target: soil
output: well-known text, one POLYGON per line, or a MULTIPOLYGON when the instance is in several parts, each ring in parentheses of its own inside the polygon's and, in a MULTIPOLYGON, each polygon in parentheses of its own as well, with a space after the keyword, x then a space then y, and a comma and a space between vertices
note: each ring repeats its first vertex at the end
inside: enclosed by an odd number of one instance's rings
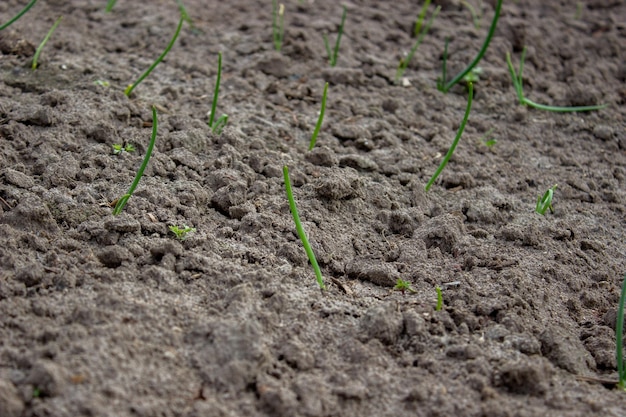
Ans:
MULTIPOLYGON (((475 29, 469 10, 456 0, 435 2, 443 8, 406 71, 402 86, 392 82, 398 62, 415 42, 411 34, 420 6, 411 1, 350 1, 337 66, 330 68, 322 38, 327 33, 332 46, 341 20, 341 4, 331 0, 286 1, 283 51, 273 50, 271 1, 184 1, 195 26, 186 25, 168 56, 128 98, 123 92, 163 50, 174 33, 180 15, 175 1, 121 2, 107 15, 102 0, 45 0, 0 34, 0 409, 1 417, 67 416, 625 416, 626 394, 616 389, 615 325, 617 305, 626 263, 626 3, 613 0, 505 2, 495 35, 483 61, 470 120, 452 159, 430 191, 423 188, 452 143, 467 104, 466 87, 457 84, 447 95, 437 90, 445 39, 449 38, 448 74, 453 75, 470 62, 481 46, 494 12, 494 2, 471 1, 483 17, 475 29), (516 66, 524 46, 528 48, 524 71, 526 96, 539 103, 567 106, 607 103, 606 109, 584 113, 550 113, 519 105, 505 62, 509 51, 516 66), (320 291, 294 226, 284 189, 282 165, 289 165, 297 205, 328 288, 320 291), (141 182, 122 213, 113 217, 111 203, 127 191, 146 152, 151 133, 153 104, 159 113, 156 146, 141 182), (218 51, 223 51, 223 72, 217 114, 229 114, 228 126, 218 135, 206 125, 214 91, 218 51), (330 83, 324 123, 315 150, 307 151, 325 81, 330 83), (35 48, 60 15, 64 18, 44 49, 36 72, 29 69, 35 48), (536 199, 556 183, 552 213, 536 214, 536 199), (181 242, 168 228, 173 225, 196 228, 181 242), (137 151, 113 155, 112 144, 133 143, 137 151), (393 290, 398 278, 409 282, 414 292, 393 290), (437 312, 436 286, 442 289, 443 308, 437 312)), ((5 22, 24 6, 25 0, 0 2, 0 22, 5 22)))

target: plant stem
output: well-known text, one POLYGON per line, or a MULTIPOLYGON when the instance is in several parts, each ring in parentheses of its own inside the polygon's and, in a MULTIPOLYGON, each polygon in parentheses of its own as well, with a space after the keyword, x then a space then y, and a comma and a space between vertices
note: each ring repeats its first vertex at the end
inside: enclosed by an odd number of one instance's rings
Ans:
POLYGON ((327 95, 328 86, 328 82, 326 82, 324 87, 322 99, 320 112, 317 123, 311 138, 308 150, 312 150, 316 143, 317 137, 321 128, 325 112, 327 95))
POLYGON ((176 31, 163 53, 157 58, 154 62, 139 78, 135 83, 127 87, 124 93, 129 97, 133 90, 143 81, 166 56, 173 46, 180 32, 184 22, 185 21, 184 16, 181 15, 176 31))
POLYGON ((421 9, 415 24, 414 32, 414 36, 417 37, 420 33, 425 16, 427 10, 431 2, 431 0, 426 0, 423 5, 421 9))
POLYGON ((113 215, 116 215, 120 213, 134 192, 139 183, 142 176, 151 156, 155 144, 157 133, 157 126, 158 124, 156 107, 152 105, 153 121, 153 126, 151 140, 142 163, 139 169, 131 186, 126 194, 119 199, 113 211, 113 215))
POLYGON ((105 10, 106 13, 110 13, 115 5, 117 0, 108 0, 105 10))
POLYGON ((442 81, 442 87, 441 91, 448 92, 451 88, 465 77, 480 61, 486 52, 487 49, 494 34, 500 14, 502 4, 502 0, 498 0, 496 6, 494 15, 489 31, 481 49, 478 54, 470 64, 462 71, 453 78, 450 82, 446 83, 444 78, 442 81))
POLYGON ((285 186, 290 208, 298 234, 302 242, 304 248, 315 273, 317 282, 321 290, 326 290, 322 277, 321 272, 314 253, 311 247, 301 222, 293 195, 288 169, 288 166, 284 165, 283 168, 285 186))
POLYGON ((220 82, 221 80, 222 56, 221 50, 218 54, 218 68, 217 72, 215 88, 212 105, 211 112, 209 119, 209 127, 213 128, 214 119, 215 115, 218 98, 220 82))
POLYGON ((428 191, 439 175, 443 170, 447 164, 453 153, 458 143, 466 125, 468 120, 471 108, 473 97, 473 83, 469 82, 468 85, 468 100, 466 110, 463 119, 456 136, 452 144, 444 158, 436 171, 430 179, 425 187, 425 191, 428 191))
POLYGON ((62 19, 61 15, 54 23, 53 25, 43 40, 37 48, 33 58, 31 68, 33 71, 37 69, 39 57, 44 47, 50 38, 52 34, 59 24, 62 19))
POLYGON ((406 70, 416 51, 419 46, 428 32, 440 10, 441 10, 441 6, 437 6, 432 15, 428 21, 424 29, 419 35, 411 50, 406 58, 401 60, 397 70, 394 82, 397 84, 402 76, 406 70))
POLYGON ((27 12, 32 8, 37 1, 38 0, 31 0, 25 7, 6 23, 0 26, 0 31, 5 29, 19 19, 27 12))
POLYGON ((343 10, 342 19, 339 28, 334 50, 333 49, 332 56, 329 44, 328 39, 324 34, 325 49, 326 48, 329 58, 330 66, 335 67, 337 62, 340 43, 341 38, 343 33, 344 26, 347 14, 347 10, 345 6, 343 6, 343 10))

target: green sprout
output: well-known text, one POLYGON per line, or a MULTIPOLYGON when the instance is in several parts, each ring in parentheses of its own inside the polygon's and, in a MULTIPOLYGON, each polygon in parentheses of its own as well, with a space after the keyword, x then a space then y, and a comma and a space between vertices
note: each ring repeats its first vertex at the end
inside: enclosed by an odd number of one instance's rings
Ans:
POLYGON ((435 288, 436 294, 437 296, 436 311, 438 311, 442 310, 443 304, 443 300, 442 291, 440 287, 438 286, 436 287, 435 288))
POLYGON ((181 15, 176 31, 174 35, 164 51, 154 62, 139 78, 135 83, 130 85, 126 88, 124 92, 126 96, 130 96, 131 92, 145 79, 164 58, 173 46, 180 32, 184 22, 185 18, 181 15))
POLYGON ((399 277, 393 289, 397 291, 401 291, 404 294, 406 290, 412 293, 417 293, 417 291, 416 290, 412 288, 411 283, 408 281, 403 280, 399 277))
POLYGON ((139 183, 141 178, 148 163, 154 147, 156 139, 157 133, 157 124, 158 126, 156 106, 152 106, 153 120, 153 126, 151 139, 143 161, 136 175, 134 180, 126 194, 119 198, 117 202, 113 211, 113 215, 119 214, 123 209, 134 192, 139 183))
POLYGON ((108 87, 110 86, 110 82, 105 80, 103 80, 97 79, 99 80, 95 80, 94 83, 96 85, 104 87, 108 87))
POLYGON ((177 236, 175 237, 181 241, 182 241, 186 239, 188 233, 196 232, 196 228, 188 227, 190 226, 185 225, 184 224, 182 228, 178 226, 174 225, 170 225, 169 230, 177 236))
POLYGON ((105 10, 106 13, 110 13, 115 5, 117 0, 108 0, 105 10))
POLYGON ((123 144, 113 144, 112 146, 113 150, 113 154, 116 155, 120 154, 125 151, 130 153, 135 151, 135 149, 133 145, 129 143, 125 143, 123 144))
POLYGON ((321 128, 325 112, 327 95, 328 86, 328 82, 326 82, 324 87, 320 111, 317 123, 311 138, 309 146, 309 151, 313 149, 316 143, 317 137, 321 128))
POLYGON ((470 112, 473 99, 473 84, 469 82, 468 87, 468 100, 466 110, 463 119, 459 128, 456 136, 451 146, 436 171, 430 179, 425 187, 425 191, 428 191, 439 175, 443 170, 447 164, 453 153, 458 143, 466 125, 469 117, 470 112))
POLYGON ((329 61, 331 67, 335 67, 337 62, 338 55, 341 37, 342 37, 345 21, 346 20, 347 10, 345 6, 343 6, 343 12, 334 49, 331 53, 331 51, 328 38, 325 33, 323 36, 324 44, 328 55, 329 61))
POLYGON ((61 15, 54 23, 53 25, 37 48, 34 55, 31 68, 33 71, 37 69, 39 57, 46 43, 47 43, 55 29, 56 29, 62 19, 61 15))
POLYGON ((463 79, 480 61, 486 52, 487 49, 494 34, 500 14, 502 4, 502 0, 498 0, 496 4, 494 15, 488 34, 479 52, 472 62, 462 71, 455 76, 451 81, 447 82, 446 81, 447 51, 448 40, 446 37, 443 61, 442 72, 442 76, 437 83, 437 88, 446 94, 452 87, 463 79))
MULTIPOLYGON (((417 38, 414 44, 409 53, 406 57, 401 59, 397 68, 395 77, 394 82, 398 84, 402 76, 406 70, 415 53, 419 46, 423 41, 425 37, 433 23, 434 20, 438 14, 441 9, 441 6, 437 6, 430 18, 424 27, 422 32, 422 21, 424 17, 422 12, 416 24, 416 34, 417 38), (420 32, 417 31, 419 25, 420 32)), ((426 7, 429 3, 428 1, 425 4, 426 7)), ((423 13, 425 11, 423 7, 422 9, 423 13)))
POLYGON ((215 88, 211 111, 208 124, 211 129, 215 133, 219 135, 228 122, 228 115, 224 114, 222 115, 214 122, 218 97, 221 78, 222 60, 222 54, 220 51, 218 54, 218 68, 215 88))
POLYGON ((201 32, 197 29, 187 11, 187 10, 182 2, 182 0, 176 0, 177 5, 178 5, 181 16, 189 25, 191 28, 192 32, 197 33, 201 32))
POLYGON ((618 386, 621 390, 626 390, 626 370, 624 366, 623 355, 623 337, 624 315, 624 308, 626 297, 626 274, 622 284, 622 288, 617 312, 616 329, 616 355, 619 381, 618 386))
POLYGON ((486 146, 490 148, 494 146, 497 142, 496 138, 491 137, 491 135, 495 128, 491 128, 480 138, 480 142, 484 143, 485 145, 486 146))
POLYGON ((277 1, 273 0, 272 2, 273 6, 272 17, 273 15, 273 21, 272 25, 273 33, 273 40, 274 46, 276 51, 280 52, 281 50, 284 39, 284 3, 279 5, 277 1))
POLYGON ((480 29, 481 17, 480 13, 476 11, 476 10, 468 1, 462 0, 461 0, 461 4, 467 8, 469 10, 472 17, 473 22, 474 26, 476 29, 480 29))
POLYGON ((426 0, 424 3, 416 20, 414 28, 414 36, 416 37, 420 34, 425 17, 428 8, 431 2, 431 0, 426 0))
POLYGON ((480 75, 483 71, 482 68, 478 66, 474 68, 463 77, 463 81, 466 83, 477 83, 480 79, 480 75))
POLYGON ((283 168, 283 172, 286 192, 291 212, 293 217, 297 232, 301 240, 315 274, 317 282, 321 290, 325 290, 326 288, 322 276, 320 268, 318 264, 314 253, 311 247, 301 222, 293 195, 291 184, 289 176, 288 166, 284 165, 283 168))
POLYGON ((556 112, 578 112, 599 110, 605 108, 607 104, 584 106, 576 106, 568 107, 552 106, 540 104, 534 102, 524 96, 523 87, 523 80, 522 75, 526 52, 526 48, 524 46, 520 59, 520 63, 519 70, 516 72, 511 61, 510 53, 507 52, 506 57, 508 67, 520 104, 535 108, 541 110, 556 112))
POLYGON ((4 24, 0 25, 0 31, 5 29, 19 19, 33 7, 37 1, 38 0, 31 0, 25 7, 12 18, 7 22, 4 24))
POLYGON ((555 185, 547 190, 542 196, 538 197, 535 211, 541 215, 545 215, 546 211, 549 209, 551 213, 555 213, 552 206, 552 201, 554 192, 557 187, 556 183, 555 185))

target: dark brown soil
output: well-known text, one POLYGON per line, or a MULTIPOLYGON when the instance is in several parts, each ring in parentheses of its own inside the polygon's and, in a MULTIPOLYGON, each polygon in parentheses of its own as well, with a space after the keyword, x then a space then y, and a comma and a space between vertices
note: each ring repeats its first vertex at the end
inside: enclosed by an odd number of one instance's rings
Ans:
MULTIPOLYGON (((614 328, 619 292, 626 267, 626 4, 621 1, 506 1, 494 39, 483 60, 469 124, 450 163, 429 193, 423 189, 450 145, 462 118, 468 95, 461 85, 444 94, 436 89, 445 38, 450 36, 449 73, 459 71, 479 50, 493 14, 493 2, 470 0, 483 14, 481 29, 474 28, 469 11, 457 0, 441 1, 442 11, 407 70, 405 87, 392 84, 397 62, 412 46, 411 32, 421 1, 350 1, 337 67, 329 68, 321 35, 334 42, 342 11, 340 3, 327 0, 285 1, 285 46, 280 54, 272 49, 271 0, 185 1, 197 29, 186 26, 166 60, 127 98, 123 92, 165 48, 180 18, 175 1, 119 1, 112 14, 104 14, 105 0, 44 0, 0 36, 0 417, 69 416, 624 416, 626 394, 592 379, 617 380, 614 328), (556 114, 520 106, 506 68, 505 54, 511 51, 515 64, 526 45, 525 92, 535 102, 565 106, 604 103, 609 107, 596 112, 556 114), (295 229, 284 191, 282 165, 290 166, 296 201, 329 290, 320 292, 295 229), (109 204, 126 192, 143 158, 150 138, 153 103, 159 110, 158 142, 142 181, 121 216, 113 216, 109 204), (220 50, 225 56, 218 112, 230 115, 227 129, 217 136, 207 126, 220 50), (325 80, 330 83, 326 117, 315 151, 306 151, 316 121, 325 80), (38 71, 29 70, 34 49, 60 14, 64 18, 41 55, 38 71), (535 214, 536 198, 556 183, 553 214, 535 214), (167 226, 187 224, 198 230, 179 242, 167 226), (111 144, 132 143, 138 151, 113 155, 111 144), (416 293, 393 291, 397 278, 409 281, 416 293), (443 289, 443 310, 435 311, 437 285, 443 289), (481 138, 490 130, 497 143, 487 147, 481 138)), ((9 20, 27 1, 9 0, 0 2, 0 23, 9 20)))

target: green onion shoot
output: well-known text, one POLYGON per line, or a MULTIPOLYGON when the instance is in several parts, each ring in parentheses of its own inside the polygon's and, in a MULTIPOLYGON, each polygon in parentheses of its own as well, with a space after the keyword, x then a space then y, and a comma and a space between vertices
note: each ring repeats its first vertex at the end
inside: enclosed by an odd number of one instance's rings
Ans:
POLYGON ((213 99, 211 112, 209 118, 208 124, 211 129, 215 133, 219 135, 227 123, 228 121, 228 115, 225 114, 221 115, 215 122, 214 120, 216 112, 219 90, 221 78, 222 60, 222 54, 220 51, 218 54, 218 69, 217 73, 215 89, 213 99))
POLYGON ((325 112, 327 95, 328 86, 328 82, 326 82, 324 87, 320 111, 317 123, 311 138, 308 150, 312 150, 315 146, 318 134, 319 134, 322 124, 325 112))
POLYGON ((5 29, 19 19, 33 7, 37 1, 38 0, 31 0, 25 7, 12 18, 7 22, 1 25, 0 27, 0 31, 5 29))
POLYGON ((324 34, 323 36, 324 44, 328 55, 329 61, 331 67, 335 67, 337 62, 338 55, 340 43, 344 28, 345 20, 346 20, 347 10, 345 6, 343 6, 343 12, 334 49, 331 53, 328 37, 324 34))
POLYGON ((33 71, 37 69, 38 65, 38 60, 41 53, 44 47, 50 38, 52 34, 59 24, 62 19, 61 15, 54 23, 53 25, 37 48, 34 55, 31 67, 33 71))

